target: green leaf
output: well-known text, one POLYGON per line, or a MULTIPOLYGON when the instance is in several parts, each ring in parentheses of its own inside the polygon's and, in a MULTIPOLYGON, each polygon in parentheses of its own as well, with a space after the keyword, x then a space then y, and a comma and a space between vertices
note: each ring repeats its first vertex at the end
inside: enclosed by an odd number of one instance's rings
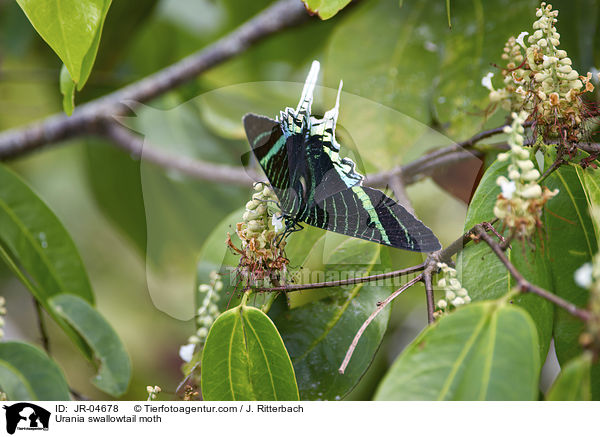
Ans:
POLYGON ((222 314, 214 323, 207 338, 202 357, 202 369, 201 382, 203 398, 209 401, 241 400, 286 401, 299 400, 298 391, 292 365, 282 340, 273 322, 261 311, 255 308, 241 305, 222 314))
MULTIPOLYGON (((382 341, 389 319, 389 308, 384 309, 365 331, 344 374, 340 374, 338 370, 355 335, 363 323, 377 307, 377 303, 389 296, 394 288, 374 283, 365 283, 351 286, 287 293, 292 309, 272 315, 283 338, 293 363, 302 400, 332 400, 341 399, 356 385, 371 363, 382 341)), ((390 270, 387 249, 382 250, 380 245, 331 233, 314 230, 320 236, 308 252, 304 247, 302 257, 290 257, 290 265, 302 266, 300 279, 296 283, 303 283, 359 276, 390 270)), ((306 228, 298 238, 312 239, 306 228)), ((288 247, 291 251, 294 246, 290 240, 288 247)))
POLYGON ((592 362, 592 356, 588 352, 583 354, 569 361, 563 368, 545 397, 547 401, 592 401, 590 383, 590 373, 592 362))
POLYGON ((591 216, 593 223, 595 233, 596 241, 600 241, 600 211, 597 210, 600 208, 600 172, 596 169, 590 167, 583 169, 579 166, 575 166, 576 171, 585 193, 588 207, 593 212, 591 216))
POLYGON ((147 229, 140 173, 140 162, 129 154, 104 141, 93 138, 86 140, 85 155, 88 182, 93 195, 99 207, 115 226, 133 242, 140 253, 145 254, 147 241, 147 229))
POLYGON ((49 302, 57 313, 67 321, 85 340, 91 348, 96 359, 99 363, 98 373, 92 380, 93 384, 101 390, 116 397, 123 395, 127 389, 131 376, 131 365, 129 357, 119 337, 103 316, 99 313, 84 300, 76 296, 65 294, 52 297, 49 302))
MULTIPOLYGON (((547 238, 547 251, 549 252, 552 284, 552 292, 580 307, 586 307, 589 296, 589 291, 577 285, 574 279, 574 272, 585 263, 591 261, 598 248, 584 190, 575 168, 563 165, 546 179, 546 185, 550 190, 559 189, 559 194, 549 201, 546 207, 545 221, 547 238)), ((558 360, 562 366, 582 352, 577 340, 583 329, 583 323, 563 310, 558 308, 555 315, 554 330, 554 338, 558 360)))
POLYGON ((104 21, 111 3, 111 0, 16 0, 35 29, 54 51, 64 63, 79 91, 83 86, 89 76, 97 51, 104 21))
MULTIPOLYGON (((580 307, 586 307, 589 299, 589 291, 579 286, 574 279, 575 271, 587 262, 591 262, 593 257, 598 252, 597 228, 588 208, 596 203, 597 196, 595 173, 590 170, 583 171, 572 166, 562 166, 546 179, 546 185, 551 189, 559 189, 559 194, 547 204, 546 229, 554 293, 580 307)), ((584 323, 560 309, 556 310, 553 333, 558 361, 563 366, 582 353, 579 338, 584 328, 584 323)), ((596 363, 591 366, 591 393, 594 400, 600 399, 600 364, 596 363)), ((547 162, 552 162, 552 157, 549 157, 547 162)))
POLYGON ((70 236, 54 214, 46 205, 26 184, 22 179, 6 167, 0 164, 0 256, 27 287, 34 296, 88 358, 90 353, 85 343, 54 311, 47 299, 57 294, 67 293, 76 295, 93 305, 94 298, 88 277, 79 254, 70 236))
POLYGON ((307 8, 310 12, 318 14, 321 19, 326 20, 332 17, 338 13, 342 9, 349 4, 351 0, 303 0, 307 8))
MULTIPOLYGON (((504 266, 486 244, 469 243, 459 255, 457 261, 457 269, 462 284, 468 291, 473 301, 490 300, 497 299, 511 290, 515 283, 504 266)), ((528 281, 543 288, 550 290, 552 285, 550 275, 550 264, 544 242, 536 235, 533 240, 535 246, 516 240, 511 241, 511 248, 506 251, 507 257, 528 281)), ((478 223, 494 220, 493 208, 500 190, 496 183, 498 176, 507 174, 507 162, 495 161, 485 173, 475 193, 468 210, 464 230, 467 231, 478 223)), ((554 311, 553 305, 540 297, 530 294, 517 296, 514 301, 529 312, 538 329, 540 359, 544 360, 547 354, 551 337, 554 311)), ((555 199, 551 199, 547 205, 552 205, 555 199)))
POLYGON ((45 352, 34 346, 26 343, 9 341, 0 343, 0 390, 6 393, 9 400, 14 401, 36 400, 55 401, 65 401, 70 400, 70 395, 68 385, 62 371, 55 361, 49 358, 45 352))
POLYGON ((446 316, 427 328, 402 352, 380 384, 375 396, 376 400, 537 400, 540 365, 536 327, 527 313, 518 307, 496 302, 482 302, 469 304, 446 316))
POLYGON ((74 101, 75 93, 75 84, 71 78, 67 69, 64 63, 61 68, 60 75, 60 90, 63 97, 63 110, 69 117, 72 113, 75 105, 74 101))

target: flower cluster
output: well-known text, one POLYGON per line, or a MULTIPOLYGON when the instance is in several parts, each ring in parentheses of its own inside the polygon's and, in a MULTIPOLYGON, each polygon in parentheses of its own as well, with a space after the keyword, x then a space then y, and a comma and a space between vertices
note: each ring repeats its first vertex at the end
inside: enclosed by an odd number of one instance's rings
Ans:
POLYGON ((528 37, 526 46, 524 39, 528 32, 522 32, 518 38, 511 37, 505 45, 502 57, 507 63, 502 72, 505 88, 495 90, 491 84, 491 76, 485 76, 481 83, 491 91, 489 97, 492 102, 500 102, 505 109, 512 111, 524 110, 532 115, 541 134, 547 137, 558 138, 562 141, 576 142, 582 137, 581 125, 584 120, 593 114, 579 95, 595 89, 590 82, 592 75, 581 76, 572 66, 572 62, 566 51, 559 48, 560 36, 555 26, 558 14, 549 4, 541 3, 541 7, 537 9, 536 15, 538 19, 533 23, 533 34, 528 37))
POLYGON ((437 265, 441 270, 444 276, 439 280, 437 286, 445 290, 445 298, 438 301, 436 305, 437 309, 433 316, 437 318, 449 310, 471 302, 471 300, 466 289, 461 285, 460 281, 456 278, 457 274, 456 270, 443 263, 438 263, 437 265))
POLYGON ((210 273, 210 284, 201 284, 198 290, 201 296, 204 296, 202 303, 197 311, 196 318, 196 325, 198 328, 195 334, 189 337, 186 345, 181 346, 179 352, 180 357, 186 362, 190 362, 197 347, 203 345, 207 337, 210 328, 220 313, 217 304, 220 298, 219 293, 223 287, 220 275, 214 271, 210 273))
POLYGON ((510 152, 498 154, 498 161, 510 160, 508 167, 508 178, 504 176, 497 177, 497 183, 501 189, 501 193, 498 197, 494 209, 494 213, 497 218, 503 221, 504 225, 511 229, 514 236, 522 239, 529 238, 533 233, 537 226, 541 225, 540 219, 544 204, 551 198, 557 194, 558 190, 551 191, 546 188, 542 188, 536 181, 541 177, 539 172, 530 158, 530 152, 523 147, 523 139, 524 129, 522 125, 527 118, 527 113, 522 110, 519 114, 513 113, 513 124, 505 128, 505 133, 509 134, 510 152))
POLYGON ((277 199, 273 191, 267 184, 257 183, 251 200, 246 205, 246 209, 242 217, 243 221, 237 224, 236 231, 241 240, 242 249, 234 246, 229 238, 228 245, 242 256, 237 271, 244 282, 251 283, 265 279, 278 279, 285 273, 288 260, 284 256, 285 241, 277 241, 278 236, 284 227, 281 215, 277 213, 270 215, 267 204, 276 204, 277 199))
POLYGON ((158 395, 162 390, 159 386, 148 386, 147 385, 146 390, 148 394, 148 398, 147 401, 156 400, 158 395))

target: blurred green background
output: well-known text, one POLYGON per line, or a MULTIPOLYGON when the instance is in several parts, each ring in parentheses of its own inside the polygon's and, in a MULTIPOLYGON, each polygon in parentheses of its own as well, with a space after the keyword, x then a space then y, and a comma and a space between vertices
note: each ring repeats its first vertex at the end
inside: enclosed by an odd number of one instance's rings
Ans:
MULTIPOLYGON (((150 139, 154 145, 178 154, 231 165, 241 164, 240 157, 248 151, 240 119, 247 110, 275 117, 279 109, 295 105, 312 59, 321 60, 322 70, 313 111, 322 113, 333 105, 338 82, 344 80, 338 134, 346 155, 354 157, 363 173, 384 170, 421 156, 426 150, 469 137, 484 128, 501 125, 504 113, 485 119, 487 90, 480 85, 481 77, 497 68, 506 38, 530 30, 538 1, 452 1, 452 30, 448 29, 445 1, 361 1, 326 22, 314 18, 308 24, 273 36, 234 59, 141 108, 126 123, 150 139)), ((157 385, 164 389, 160 399, 168 399, 182 377, 178 349, 193 332, 189 302, 193 301, 195 264, 201 245, 213 228, 228 214, 244 205, 251 190, 198 181, 140 162, 101 140, 89 138, 52 146, 10 162, 10 166, 20 172, 64 223, 81 253, 96 295, 99 309, 120 335, 132 358, 134 373, 127 399, 146 398, 146 385, 157 385)), ((93 72, 77 103, 96 98, 169 65, 211 43, 266 7, 270 1, 241 2, 232 0, 112 0, 93 72)), ((23 125, 62 110, 58 83, 61 62, 35 32, 14 1, 0 1, 0 130, 23 125)), ((395 303, 389 331, 372 367, 349 399, 368 399, 380 377, 401 349, 426 325, 423 288, 413 287, 395 303)), ((580 72, 592 71, 598 58, 597 33, 598 7, 595 1, 552 2, 560 11, 558 27, 562 44, 580 72)), ((466 206, 429 180, 412 185, 407 191, 419 216, 447 244, 461 234, 466 206)), ((0 274, 0 293, 7 298, 6 338, 39 342, 32 297, 4 268, 0 274)), ((94 372, 49 318, 52 353, 64 369, 71 386, 93 400, 107 398, 88 382, 94 372)), ((421 256, 394 250, 394 264, 399 268, 415 264, 421 256)))

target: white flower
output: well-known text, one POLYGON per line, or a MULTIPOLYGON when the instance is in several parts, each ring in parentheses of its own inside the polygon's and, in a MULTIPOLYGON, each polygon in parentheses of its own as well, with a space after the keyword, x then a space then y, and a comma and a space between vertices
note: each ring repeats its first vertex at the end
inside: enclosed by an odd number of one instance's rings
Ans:
POLYGON ((583 288, 588 288, 592 285, 593 279, 592 275, 593 269, 592 263, 588 262, 584 264, 579 268, 575 271, 574 276, 575 283, 579 286, 583 288))
POLYGON ((481 82, 482 86, 483 86, 491 91, 494 91, 493 84, 492 86, 491 78, 495 75, 491 72, 488 72, 481 80, 481 82))
POLYGON ((272 224, 275 230, 275 232, 279 232, 284 228, 283 217, 281 214, 273 214, 272 219, 272 224))
POLYGON ((190 344, 182 345, 179 350, 179 355, 182 360, 186 362, 190 362, 192 360, 194 352, 196 345, 191 343, 190 344))
POLYGON ((513 195, 513 194, 516 190, 516 185, 514 181, 509 181, 501 180, 499 184, 502 191, 502 196, 506 199, 511 199, 513 195))
POLYGON ((527 37, 528 33, 529 32, 521 32, 517 38, 516 39, 517 44, 518 44, 525 49, 526 48, 523 40, 526 35, 527 37))
POLYGON ((461 305, 465 304, 465 300, 464 299, 460 297, 457 297, 451 301, 451 304, 457 307, 461 305))

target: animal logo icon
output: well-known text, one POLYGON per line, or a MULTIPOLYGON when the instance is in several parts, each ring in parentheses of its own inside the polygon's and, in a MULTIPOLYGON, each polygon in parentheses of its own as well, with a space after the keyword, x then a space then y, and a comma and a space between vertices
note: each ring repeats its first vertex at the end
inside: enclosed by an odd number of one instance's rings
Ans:
POLYGON ((45 409, 32 403, 21 402, 8 406, 4 406, 6 418, 6 429, 9 434, 14 434, 17 428, 20 430, 48 430, 51 413, 45 409))

